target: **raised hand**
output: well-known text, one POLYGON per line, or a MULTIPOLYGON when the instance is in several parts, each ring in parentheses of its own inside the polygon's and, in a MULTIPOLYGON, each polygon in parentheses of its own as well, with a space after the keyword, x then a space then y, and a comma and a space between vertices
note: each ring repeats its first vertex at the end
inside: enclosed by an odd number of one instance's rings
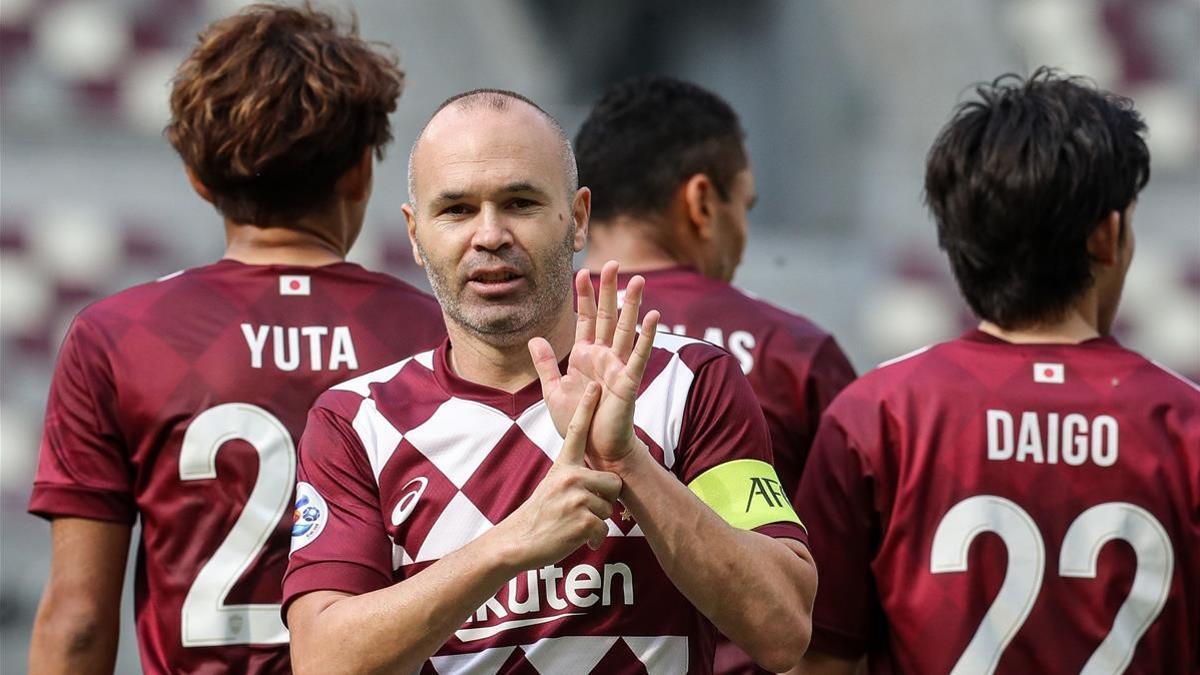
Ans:
POLYGON ((602 545, 609 530, 604 520, 612 515, 612 504, 622 489, 621 479, 613 473, 588 469, 584 461, 587 436, 600 396, 600 385, 588 383, 567 427, 563 446, 554 464, 527 501, 496 527, 503 532, 503 540, 510 543, 522 568, 529 569, 555 563, 573 552, 586 542, 594 551, 602 545))
POLYGON ((588 433, 587 456, 593 468, 604 469, 620 461, 638 446, 633 431, 634 404, 651 351, 659 319, 658 311, 648 312, 642 322, 640 335, 636 329, 645 281, 641 276, 634 276, 627 285, 621 311, 617 311, 617 285, 618 263, 611 261, 602 268, 598 302, 587 270, 581 270, 576 277, 578 312, 575 341, 570 354, 566 375, 560 374, 557 359, 549 343, 544 338, 534 338, 528 345, 539 376, 544 397, 559 433, 563 434, 589 383, 597 383, 601 388, 600 400, 588 433))

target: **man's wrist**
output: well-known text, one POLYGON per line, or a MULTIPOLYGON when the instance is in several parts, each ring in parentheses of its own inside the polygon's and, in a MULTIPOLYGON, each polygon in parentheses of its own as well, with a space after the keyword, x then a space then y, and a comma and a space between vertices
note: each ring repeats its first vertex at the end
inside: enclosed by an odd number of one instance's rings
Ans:
MULTIPOLYGON (((604 470, 615 474, 621 478, 626 488, 631 478, 635 480, 639 475, 643 474, 654 460, 650 453, 647 445, 634 435, 629 451, 621 459, 606 463, 604 470)), ((626 491, 623 486, 622 492, 626 491)))

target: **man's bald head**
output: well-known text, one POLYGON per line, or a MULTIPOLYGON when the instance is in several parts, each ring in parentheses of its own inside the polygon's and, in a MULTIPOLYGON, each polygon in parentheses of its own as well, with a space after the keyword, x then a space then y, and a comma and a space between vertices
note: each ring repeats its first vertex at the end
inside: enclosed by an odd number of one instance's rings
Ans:
POLYGON ((578 172, 575 156, 568 136, 556 119, 530 99, 518 93, 506 90, 482 88, 460 93, 445 100, 432 114, 411 148, 408 167, 408 185, 410 202, 416 205, 416 156, 426 133, 444 111, 450 109, 462 112, 483 111, 506 112, 515 105, 526 106, 536 111, 557 139, 568 201, 573 197, 578 188, 578 172))

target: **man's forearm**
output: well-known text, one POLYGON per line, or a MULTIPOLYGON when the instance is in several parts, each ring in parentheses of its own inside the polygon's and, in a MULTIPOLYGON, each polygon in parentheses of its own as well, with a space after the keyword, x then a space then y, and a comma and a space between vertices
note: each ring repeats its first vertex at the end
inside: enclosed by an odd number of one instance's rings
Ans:
POLYGON ((373 672, 414 672, 449 639, 469 615, 496 593, 517 572, 505 562, 501 547, 490 541, 492 530, 461 549, 444 557, 410 579, 380 590, 357 596, 341 596, 314 613, 296 606, 317 594, 303 596, 288 610, 292 626, 292 653, 296 673, 373 672))
POLYGON ((806 646, 811 628, 811 610, 816 588, 816 571, 805 549, 797 543, 797 551, 778 540, 730 526, 646 452, 634 451, 619 470, 625 485, 620 498, 635 517, 663 569, 677 587, 714 625, 765 667, 785 669, 794 664, 806 646))
POLYGON ((112 673, 115 662, 118 640, 118 618, 115 612, 105 612, 98 616, 82 615, 73 615, 70 610, 56 611, 43 607, 36 620, 30 644, 29 666, 30 672, 51 674, 56 673, 71 674, 112 673))

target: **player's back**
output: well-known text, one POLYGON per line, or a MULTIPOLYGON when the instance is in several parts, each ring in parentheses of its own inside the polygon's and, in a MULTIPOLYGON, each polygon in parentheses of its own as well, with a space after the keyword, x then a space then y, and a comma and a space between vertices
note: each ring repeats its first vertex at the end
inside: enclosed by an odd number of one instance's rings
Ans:
POLYGON ((46 433, 30 511, 49 516, 73 516, 130 523, 141 517, 142 539, 137 572, 137 625, 143 665, 147 672, 288 672, 287 634, 278 613, 292 521, 296 441, 302 433, 308 409, 317 396, 332 385, 437 344, 445 333, 436 301, 399 280, 345 262, 318 268, 246 264, 224 260, 132 288, 81 311, 64 342, 48 405, 46 433))
MULTIPOLYGON (((662 316, 660 330, 704 340, 725 349, 735 357, 754 390, 769 424, 777 469, 786 493, 793 495, 822 411, 836 394, 856 377, 853 368, 832 336, 813 322, 743 292, 731 284, 705 276, 686 266, 637 273, 646 279, 642 311, 659 310, 662 316)), ((618 283, 622 289, 633 273, 620 274, 618 283)))
MULTIPOLYGON (((818 528, 839 518, 822 512, 810 525, 821 573, 857 568, 854 549, 861 546, 873 572, 883 628, 872 639, 873 672, 934 673, 1114 673, 1192 672, 1199 664, 1196 637, 1200 632, 1200 499, 1200 390, 1105 337, 1076 345, 1014 345, 976 331, 880 368, 848 388, 831 407, 813 452, 813 470, 847 501, 828 508, 871 512, 873 542, 825 540, 818 528), (839 458, 825 452, 827 436, 852 456, 839 458)), ((856 600, 834 598, 831 604, 818 603, 815 621, 827 628, 854 624, 836 605, 855 606, 856 600)), ((802 509, 821 499, 821 487, 805 480, 802 509)))

